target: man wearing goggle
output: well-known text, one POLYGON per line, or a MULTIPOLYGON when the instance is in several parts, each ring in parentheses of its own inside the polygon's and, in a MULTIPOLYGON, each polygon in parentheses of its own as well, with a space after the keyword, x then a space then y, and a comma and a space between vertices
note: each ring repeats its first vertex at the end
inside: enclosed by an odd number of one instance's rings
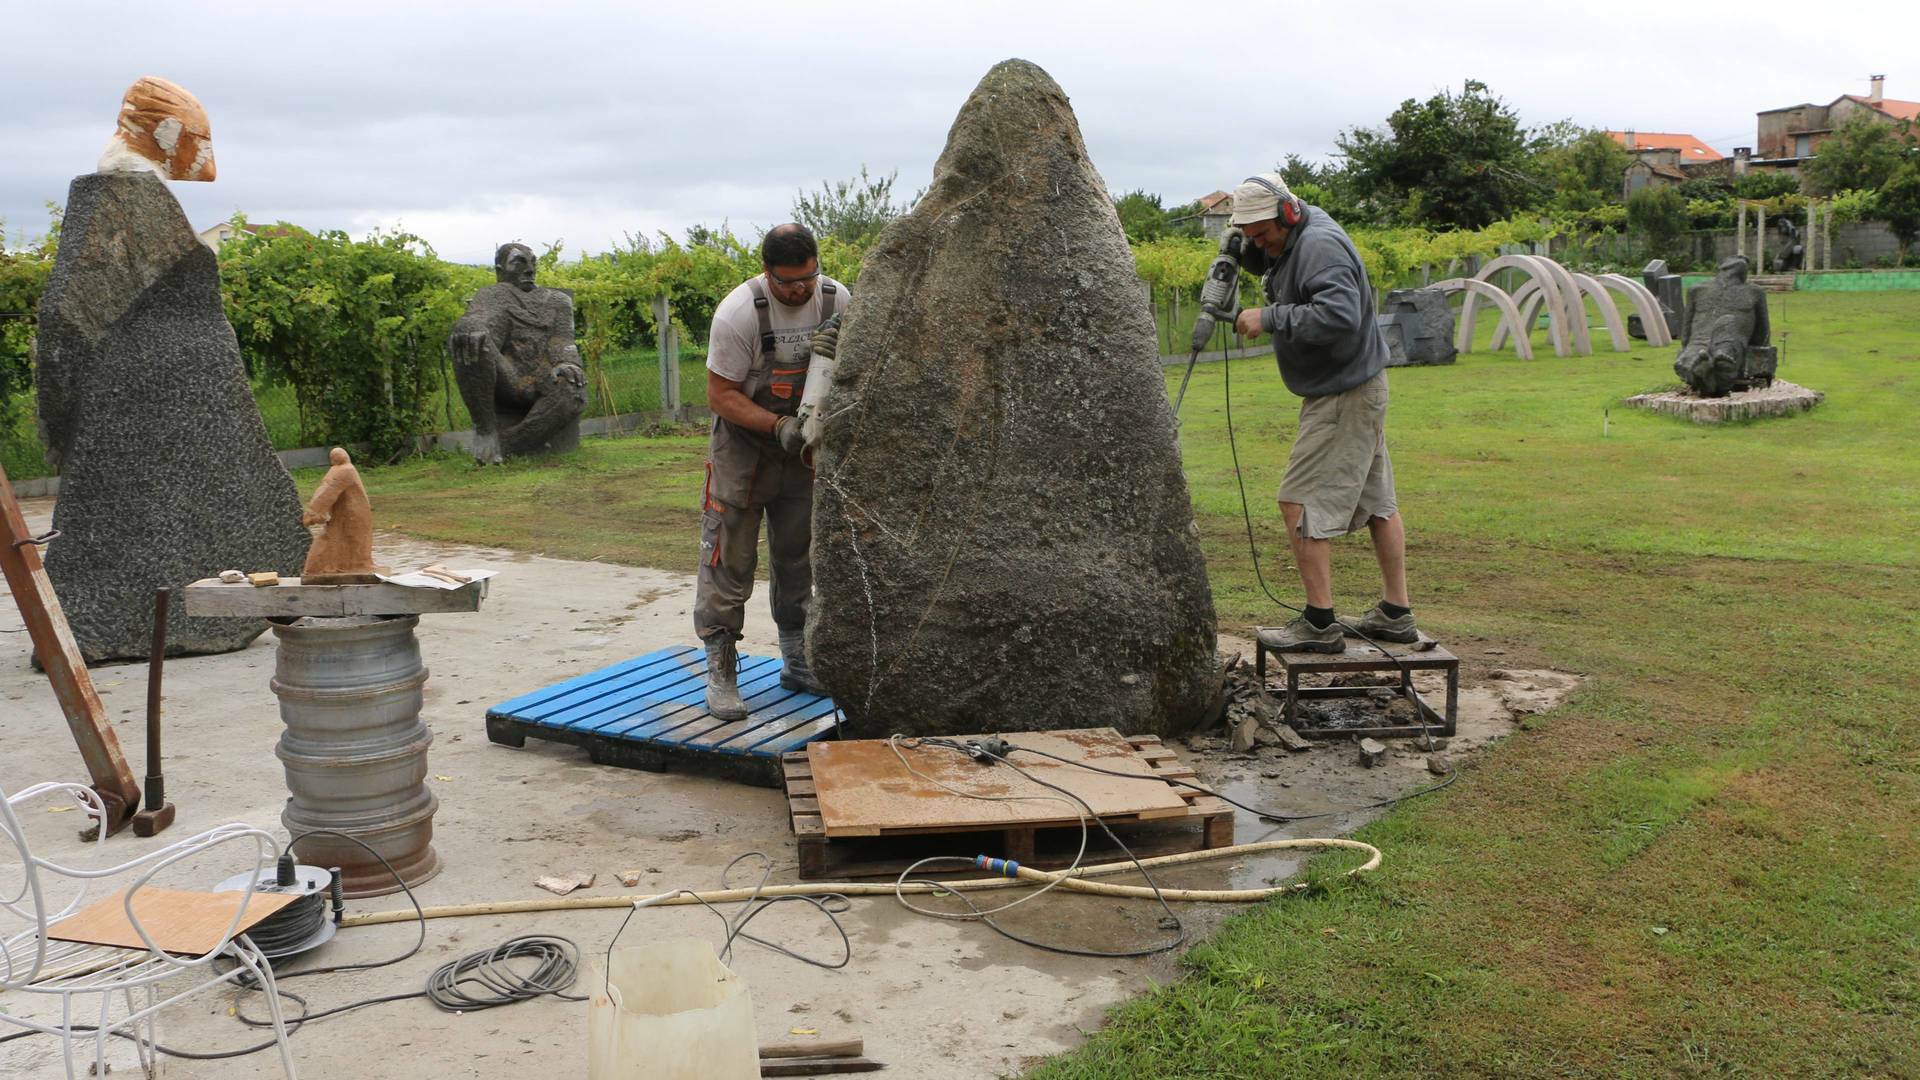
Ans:
POLYGON ((707 710, 719 720, 743 719, 751 712, 737 682, 737 646, 753 587, 761 518, 766 518, 771 610, 778 631, 783 662, 781 687, 824 694, 805 659, 803 631, 813 589, 810 557, 813 471, 802 459, 801 423, 796 419, 813 353, 831 358, 837 334, 822 325, 845 309, 851 298, 845 287, 821 273, 816 240, 804 226, 786 223, 768 232, 761 245, 763 273, 733 289, 715 310, 708 352, 708 402, 714 417, 702 510, 701 554, 694 611, 695 631, 707 647, 707 710))

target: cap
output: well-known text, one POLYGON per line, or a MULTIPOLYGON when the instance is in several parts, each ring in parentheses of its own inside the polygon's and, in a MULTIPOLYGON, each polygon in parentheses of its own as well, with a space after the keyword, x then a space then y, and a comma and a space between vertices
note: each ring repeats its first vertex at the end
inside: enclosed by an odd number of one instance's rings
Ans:
POLYGON ((1242 182, 1233 192, 1233 206, 1230 223, 1237 226, 1257 221, 1279 218, 1280 212, 1280 192, 1292 199, 1292 194, 1283 178, 1276 172, 1267 172, 1242 182))

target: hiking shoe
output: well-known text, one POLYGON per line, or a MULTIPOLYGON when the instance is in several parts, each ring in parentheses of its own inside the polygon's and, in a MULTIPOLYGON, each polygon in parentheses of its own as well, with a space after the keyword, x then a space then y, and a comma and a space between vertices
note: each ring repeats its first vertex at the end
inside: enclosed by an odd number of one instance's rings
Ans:
POLYGON ((706 702, 709 713, 716 719, 731 721, 745 719, 750 712, 739 692, 737 682, 738 656, 735 641, 729 636, 722 632, 706 642, 708 666, 706 676, 706 702))
POLYGON ((783 665, 779 684, 784 688, 821 696, 829 696, 829 692, 812 671, 805 655, 804 632, 800 630, 780 630, 779 636, 783 665))
POLYGON ((1281 627, 1258 628, 1257 635, 1260 645, 1271 651, 1288 652, 1343 653, 1346 647, 1342 629, 1337 620, 1324 629, 1316 628, 1303 616, 1298 616, 1281 627))
POLYGON ((1377 605, 1359 617, 1336 618, 1336 624, 1347 636, 1406 644, 1416 643, 1419 639, 1419 634, 1411 611, 1397 618, 1389 616, 1377 605))

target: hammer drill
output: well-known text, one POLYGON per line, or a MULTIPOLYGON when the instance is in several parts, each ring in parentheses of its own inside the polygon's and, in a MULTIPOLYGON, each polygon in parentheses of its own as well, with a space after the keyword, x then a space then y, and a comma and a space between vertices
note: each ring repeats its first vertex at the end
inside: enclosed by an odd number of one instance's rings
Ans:
POLYGON ((1218 253, 1208 268, 1201 294, 1201 313, 1194 325, 1191 346, 1192 351, 1176 398, 1174 411, 1177 415, 1198 356, 1212 338, 1217 321, 1226 321, 1230 325, 1239 312, 1239 273, 1245 235, 1237 228, 1229 228, 1222 232, 1218 253))

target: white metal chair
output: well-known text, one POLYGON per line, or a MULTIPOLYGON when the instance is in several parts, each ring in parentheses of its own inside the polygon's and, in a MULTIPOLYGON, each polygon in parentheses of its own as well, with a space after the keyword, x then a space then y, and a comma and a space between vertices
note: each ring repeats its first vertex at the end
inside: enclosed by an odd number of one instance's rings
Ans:
POLYGON ((76 869, 32 854, 15 808, 42 797, 69 797, 101 825, 95 851, 105 842, 105 810, 95 791, 74 783, 42 783, 11 796, 0 790, 0 989, 0 1030, 10 1024, 60 1036, 68 1080, 75 1079, 75 1036, 93 1036, 94 1075, 104 1075, 110 1038, 131 1037, 142 1067, 150 1076, 154 1070, 155 1014, 168 1006, 251 974, 264 992, 285 1076, 296 1077, 270 963, 245 935, 234 935, 253 897, 252 886, 215 947, 198 956, 175 955, 161 950, 133 912, 133 897, 160 871, 223 844, 251 841, 255 881, 278 859, 278 844, 268 832, 239 823, 220 826, 118 865, 102 869, 76 869), (66 942, 48 938, 48 926, 84 907, 90 882, 136 873, 124 899, 128 920, 147 947, 143 950, 66 942), (9 1013, 10 1000, 31 1001, 25 994, 59 998, 59 1023, 9 1013), (75 1018, 75 999, 99 997, 98 1015, 75 1018), (50 893, 69 882, 75 885, 73 897, 62 906, 50 893), (11 863, 18 865, 21 879, 17 892, 11 888, 11 863), (126 1015, 112 1016, 115 995, 123 997, 126 1015), (224 958, 235 962, 231 970, 220 971, 213 961, 224 958))

